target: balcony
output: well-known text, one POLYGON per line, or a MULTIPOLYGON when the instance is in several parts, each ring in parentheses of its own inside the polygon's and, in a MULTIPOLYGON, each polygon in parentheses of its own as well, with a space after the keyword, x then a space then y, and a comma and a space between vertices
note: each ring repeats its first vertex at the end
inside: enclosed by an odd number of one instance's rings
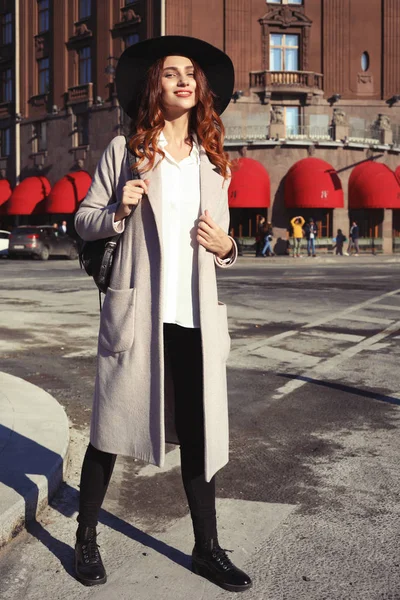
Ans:
POLYGON ((323 95, 323 75, 319 73, 304 71, 252 71, 250 74, 250 91, 260 95, 263 100, 269 99, 272 93, 291 94, 323 95))
POLYGON ((3 119, 11 117, 12 103, 10 102, 1 102, 0 105, 0 119, 3 119))
POLYGON ((91 107, 93 103, 93 83, 89 83, 80 85, 68 88, 66 104, 69 105, 80 103, 86 103, 91 107))

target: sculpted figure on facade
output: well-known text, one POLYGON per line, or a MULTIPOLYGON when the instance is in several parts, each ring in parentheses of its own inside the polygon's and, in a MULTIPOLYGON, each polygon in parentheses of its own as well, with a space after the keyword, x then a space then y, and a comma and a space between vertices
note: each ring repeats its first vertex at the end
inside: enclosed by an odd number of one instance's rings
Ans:
POLYGON ((279 106, 274 106, 271 110, 270 120, 271 124, 284 124, 284 111, 283 107, 279 106))
POLYGON ((376 122, 377 128, 381 130, 390 131, 391 129, 391 122, 390 117, 384 114, 379 114, 376 122))
POLYGON ((347 125, 347 121, 346 114, 344 110, 340 108, 334 108, 333 111, 332 123, 335 125, 345 126, 347 125))

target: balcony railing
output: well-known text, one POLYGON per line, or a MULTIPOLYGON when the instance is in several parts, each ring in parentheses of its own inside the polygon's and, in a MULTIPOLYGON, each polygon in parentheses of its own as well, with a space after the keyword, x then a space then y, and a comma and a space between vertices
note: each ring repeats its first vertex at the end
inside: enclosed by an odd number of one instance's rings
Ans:
POLYGON ((381 138, 380 130, 375 127, 371 124, 363 127, 359 127, 349 126, 349 132, 348 141, 354 143, 367 144, 372 145, 376 145, 380 144, 381 138))
POLYGON ((393 144, 396 148, 400 147, 400 125, 396 125, 392 127, 393 131, 393 144))
POLYGON ((308 141, 306 140, 319 141, 332 141, 333 137, 333 126, 324 127, 320 127, 312 125, 298 125, 300 126, 288 127, 286 129, 286 139, 291 140, 300 140, 308 141))
POLYGON ((0 119, 2 119, 7 118, 11 116, 11 102, 3 102, 1 103, 0 104, 0 119))
POLYGON ((68 88, 67 97, 67 103, 68 105, 85 102, 92 106, 93 102, 93 83, 84 84, 68 88))
POLYGON ((267 125, 262 125, 258 126, 227 126, 225 132, 225 138, 227 141, 264 140, 268 138, 268 134, 269 128, 267 125))
POLYGON ((252 71, 250 74, 250 89, 255 92, 267 91, 290 91, 311 92, 321 94, 323 93, 323 75, 319 73, 304 71, 252 71))

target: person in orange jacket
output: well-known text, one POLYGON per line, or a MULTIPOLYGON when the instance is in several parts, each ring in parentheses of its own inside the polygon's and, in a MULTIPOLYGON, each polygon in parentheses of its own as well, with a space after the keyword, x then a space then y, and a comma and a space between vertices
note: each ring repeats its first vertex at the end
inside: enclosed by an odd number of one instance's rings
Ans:
POLYGON ((291 225, 293 229, 293 257, 300 257, 300 252, 301 242, 303 238, 304 233, 303 231, 303 227, 305 223, 305 219, 301 216, 295 216, 291 221, 291 225))

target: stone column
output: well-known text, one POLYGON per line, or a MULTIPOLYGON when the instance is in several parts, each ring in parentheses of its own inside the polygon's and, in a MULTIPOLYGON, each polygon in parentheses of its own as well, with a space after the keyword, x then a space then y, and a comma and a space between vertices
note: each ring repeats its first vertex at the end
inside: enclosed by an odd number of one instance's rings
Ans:
POLYGON ((282 123, 271 123, 270 128, 269 135, 270 139, 285 139, 286 137, 285 125, 282 123))
POLYGON ((382 248, 384 254, 393 254, 393 209, 384 209, 384 217, 382 225, 382 241, 383 239, 382 248))
MULTIPOLYGON (((339 229, 341 229, 343 234, 348 238, 349 232, 349 221, 348 210, 345 208, 337 208, 333 210, 333 237, 336 237, 337 231, 339 229)), ((343 248, 346 249, 346 243, 343 248)))

